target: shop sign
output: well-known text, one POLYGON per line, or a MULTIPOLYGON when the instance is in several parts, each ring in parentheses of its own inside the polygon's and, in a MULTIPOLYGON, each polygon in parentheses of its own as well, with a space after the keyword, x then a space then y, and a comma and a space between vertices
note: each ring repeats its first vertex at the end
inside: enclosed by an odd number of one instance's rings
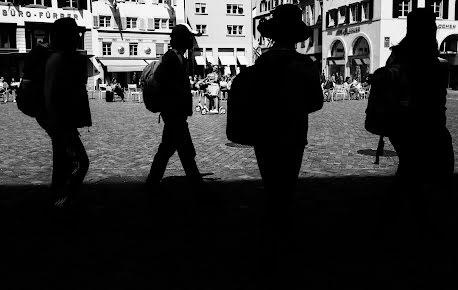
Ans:
POLYGON ((9 18, 13 20, 16 19, 23 19, 27 21, 33 21, 42 22, 47 20, 52 21, 60 18, 69 17, 73 18, 77 21, 83 19, 83 14, 81 10, 80 13, 68 13, 68 11, 61 9, 45 9, 47 10, 32 8, 13 7, 9 7, 5 9, 1 9, 0 19, 9 18))
POLYGON ((350 27, 348 28, 340 29, 336 31, 336 36, 345 35, 356 33, 360 32, 360 27, 350 27))
POLYGON ((456 28, 456 24, 438 24, 437 27, 439 29, 452 29, 452 30, 456 28))

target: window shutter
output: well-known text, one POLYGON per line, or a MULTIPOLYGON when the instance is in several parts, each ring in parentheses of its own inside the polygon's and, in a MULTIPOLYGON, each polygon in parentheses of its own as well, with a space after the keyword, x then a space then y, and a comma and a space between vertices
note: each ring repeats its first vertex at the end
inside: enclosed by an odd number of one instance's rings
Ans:
POLYGON ((99 23, 99 16, 95 16, 97 15, 93 16, 93 24, 94 28, 98 28, 100 24, 99 23))
POLYGON ((449 5, 449 1, 447 0, 443 0, 443 19, 448 19, 448 13, 449 5))
POLYGON ((333 14, 335 26, 337 26, 339 17, 338 9, 335 9, 333 12, 333 14))
POLYGON ((126 29, 127 25, 127 21, 126 17, 121 17, 121 29, 126 29))
POLYGON ((139 0, 138 2, 141 4, 145 4, 145 0, 139 0))
POLYGON ((111 18, 111 21, 110 21, 113 28, 118 29, 118 25, 117 20, 113 15, 111 18))
POLYGON ((154 4, 158 4, 158 0, 152 0, 153 5, 154 4))
POLYGON ((326 12, 326 27, 329 27, 329 12, 326 12))
POLYGON ((359 3, 357 5, 357 21, 361 21, 362 19, 362 5, 363 4, 359 3))
POLYGON ((374 9, 374 2, 375 1, 371 0, 368 2, 369 8, 369 20, 372 20, 373 19, 374 9))
POLYGON ((141 18, 139 20, 139 29, 141 30, 145 30, 145 19, 141 18))
POLYGON ((400 1, 398 0, 393 0, 393 18, 398 18, 400 16, 399 9, 400 1))
POLYGON ((350 23, 350 10, 349 6, 346 6, 345 9, 345 23, 348 24, 350 23))
POLYGON ((147 30, 155 30, 154 23, 154 18, 148 18, 147 21, 147 30))

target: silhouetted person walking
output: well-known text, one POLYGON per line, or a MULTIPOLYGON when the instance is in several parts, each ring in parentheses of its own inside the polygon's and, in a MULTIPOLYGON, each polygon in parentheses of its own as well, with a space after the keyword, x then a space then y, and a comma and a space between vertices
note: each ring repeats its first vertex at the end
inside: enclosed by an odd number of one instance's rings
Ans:
POLYGON ((196 152, 191 137, 187 121, 187 117, 192 115, 192 94, 185 61, 183 54, 189 49, 193 47, 193 32, 187 24, 179 24, 172 29, 170 42, 172 49, 166 52, 162 59, 162 62, 157 69, 155 74, 157 82, 161 84, 161 90, 166 94, 163 98, 163 107, 161 111, 161 115, 164 122, 162 141, 154 158, 149 175, 146 181, 147 187, 153 190, 157 190, 165 172, 167 164, 171 156, 177 151, 186 174, 194 189, 197 189, 203 185, 203 180, 196 164, 195 160, 196 152))
POLYGON ((257 139, 254 146, 256 156, 267 195, 267 208, 269 217, 276 221, 283 217, 292 198, 302 161, 304 149, 307 143, 308 119, 308 114, 323 108, 323 96, 320 84, 320 72, 316 70, 312 60, 307 56, 296 52, 295 47, 296 43, 307 40, 313 32, 302 20, 301 10, 294 4, 279 5, 274 11, 272 18, 260 24, 257 28, 263 37, 271 38, 274 42, 273 47, 261 55, 255 64, 256 73, 258 81, 257 87, 262 87, 257 95, 259 105, 256 113, 259 120, 258 132, 253 132, 257 139))
POLYGON ((404 95, 406 112, 402 119, 403 123, 399 124, 397 132, 389 138, 399 157, 399 166, 396 174, 399 180, 407 185, 433 184, 442 186, 450 184, 454 169, 454 155, 451 136, 446 126, 446 101, 447 69, 440 64, 436 35, 437 27, 435 21, 436 17, 432 11, 425 8, 418 8, 407 15, 407 34, 400 44, 392 48, 392 53, 387 62, 387 66, 399 65, 405 73, 406 78, 402 85, 407 88, 404 95))
POLYGON ((86 88, 87 75, 84 58, 76 52, 79 40, 79 29, 74 19, 70 18, 62 18, 55 21, 53 26, 54 30, 52 42, 52 51, 46 63, 44 81, 45 112, 36 118, 40 125, 46 130, 52 141, 53 157, 52 190, 55 198, 54 205, 59 207, 68 206, 82 183, 89 167, 89 159, 79 136, 78 128, 92 125, 91 116, 86 88))

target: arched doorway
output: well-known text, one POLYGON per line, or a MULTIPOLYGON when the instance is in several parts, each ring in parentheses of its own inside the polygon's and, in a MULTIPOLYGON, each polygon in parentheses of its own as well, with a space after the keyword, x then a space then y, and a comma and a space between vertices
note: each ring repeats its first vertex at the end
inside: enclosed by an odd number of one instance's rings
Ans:
POLYGON ((442 42, 439 47, 440 57, 447 60, 449 65, 449 72, 447 82, 448 86, 455 90, 458 90, 458 34, 454 34, 445 38, 442 42))
POLYGON ((350 73, 352 77, 357 79, 360 82, 365 81, 370 72, 370 51, 369 44, 365 37, 359 37, 354 43, 353 50, 353 54, 350 58, 350 73))
POLYGON ((329 74, 330 77, 335 76, 340 76, 343 81, 345 78, 345 49, 343 44, 340 40, 336 40, 331 46, 330 55, 327 59, 329 74))

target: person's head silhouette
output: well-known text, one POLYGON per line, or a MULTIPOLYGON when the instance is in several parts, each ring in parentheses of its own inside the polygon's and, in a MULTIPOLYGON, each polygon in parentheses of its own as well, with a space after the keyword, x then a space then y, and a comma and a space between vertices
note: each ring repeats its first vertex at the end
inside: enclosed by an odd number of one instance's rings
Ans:
POLYGON ((192 30, 190 26, 185 23, 181 23, 183 24, 177 24, 172 30, 170 43, 172 47, 173 48, 179 51, 184 52, 188 49, 192 49, 194 42, 193 36, 197 34, 197 31, 192 30))
POLYGON ((78 26, 73 18, 65 17, 67 18, 61 18, 55 21, 53 26, 54 32, 53 36, 52 45, 55 49, 65 51, 74 51, 78 48, 78 44, 80 39, 80 33, 82 32, 82 28, 78 27, 78 26))
POLYGON ((261 34, 264 37, 272 39, 276 45, 281 44, 287 44, 287 46, 295 45, 295 44, 306 40, 311 36, 313 31, 302 21, 302 13, 300 9, 297 5, 289 4, 282 5, 279 5, 274 11, 271 19, 264 21, 259 24, 257 29, 261 34))
POLYGON ((436 17, 434 13, 431 9, 425 8, 417 8, 408 14, 407 19, 407 37, 416 38, 436 38, 436 33, 437 29, 436 22, 436 17))

